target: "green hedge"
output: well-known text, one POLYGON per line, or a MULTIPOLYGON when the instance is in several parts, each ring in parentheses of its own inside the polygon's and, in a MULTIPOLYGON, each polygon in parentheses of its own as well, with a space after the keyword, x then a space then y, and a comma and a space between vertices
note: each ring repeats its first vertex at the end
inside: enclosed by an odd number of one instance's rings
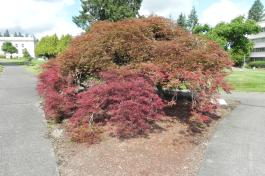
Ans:
POLYGON ((254 61, 247 64, 251 67, 261 68, 265 68, 265 61, 255 61, 254 63, 254 61))

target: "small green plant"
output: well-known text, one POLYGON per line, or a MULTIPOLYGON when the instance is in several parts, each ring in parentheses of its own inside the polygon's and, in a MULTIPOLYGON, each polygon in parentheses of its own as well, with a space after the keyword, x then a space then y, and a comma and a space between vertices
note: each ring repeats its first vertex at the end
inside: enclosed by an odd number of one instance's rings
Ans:
POLYGON ((23 49, 23 58, 24 58, 30 62, 32 59, 31 55, 30 54, 27 49, 23 49))
POLYGON ((255 61, 248 63, 248 66, 252 68, 254 67, 259 68, 265 68, 265 61, 255 61))

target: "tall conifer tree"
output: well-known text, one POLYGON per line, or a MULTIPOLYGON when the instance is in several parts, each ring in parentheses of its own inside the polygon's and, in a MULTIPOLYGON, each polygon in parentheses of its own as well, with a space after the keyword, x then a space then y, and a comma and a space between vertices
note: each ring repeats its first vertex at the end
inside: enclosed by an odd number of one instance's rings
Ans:
POLYGON ((199 21, 196 9, 195 8, 194 6, 191 11, 189 16, 188 17, 187 25, 189 30, 192 31, 193 31, 193 30, 199 23, 199 21))
POLYGON ((139 12, 141 6, 142 0, 81 0, 82 8, 79 15, 73 17, 73 22, 79 27, 86 30, 89 26, 92 23, 99 20, 103 20, 116 21, 123 19, 136 17, 139 15, 138 10, 139 12))
POLYGON ((185 28, 186 30, 187 26, 187 19, 185 14, 181 13, 178 18, 177 20, 177 24, 183 28, 185 28))
POLYGON ((255 0, 255 1, 250 10, 249 11, 248 15, 248 19, 251 19, 256 21, 259 22, 263 20, 265 15, 264 14, 264 6, 261 2, 260 0, 255 0))

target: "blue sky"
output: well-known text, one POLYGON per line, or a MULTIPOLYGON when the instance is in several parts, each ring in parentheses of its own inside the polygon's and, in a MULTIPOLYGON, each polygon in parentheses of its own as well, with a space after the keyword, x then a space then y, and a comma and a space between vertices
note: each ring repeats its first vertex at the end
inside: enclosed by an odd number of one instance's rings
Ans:
MULTIPOLYGON (((22 0, 0 0, 0 31, 7 29, 11 31, 20 31, 26 33, 33 34, 39 38, 45 35, 48 35, 56 33, 60 35, 68 33, 76 35, 82 32, 72 21, 72 16, 77 15, 81 7, 80 0, 22 0), (13 9, 11 13, 9 9, 13 9)), ((154 14, 167 17, 171 16, 174 20, 182 12, 188 15, 193 5, 195 7, 199 15, 200 23, 207 23, 213 26, 214 25, 222 21, 227 22, 239 15, 245 15, 255 0, 144 0, 140 12, 143 15, 147 15, 154 14)), ((263 4, 265 4, 265 0, 261 0, 263 4)))

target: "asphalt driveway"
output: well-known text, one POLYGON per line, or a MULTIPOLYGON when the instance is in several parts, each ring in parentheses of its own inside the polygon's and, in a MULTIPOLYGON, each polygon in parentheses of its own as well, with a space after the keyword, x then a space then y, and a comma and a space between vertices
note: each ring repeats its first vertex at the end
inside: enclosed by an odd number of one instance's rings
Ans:
POLYGON ((231 95, 224 95, 225 99, 239 100, 241 103, 229 116, 222 121, 209 143, 205 156, 205 158, 198 176, 265 176, 265 93, 234 93, 231 95))
POLYGON ((53 150, 50 142, 47 138, 47 131, 42 112, 39 106, 39 97, 35 89, 37 80, 34 76, 27 72, 20 66, 6 65, 3 72, 0 76, 0 176, 57 176, 58 173, 53 150))

